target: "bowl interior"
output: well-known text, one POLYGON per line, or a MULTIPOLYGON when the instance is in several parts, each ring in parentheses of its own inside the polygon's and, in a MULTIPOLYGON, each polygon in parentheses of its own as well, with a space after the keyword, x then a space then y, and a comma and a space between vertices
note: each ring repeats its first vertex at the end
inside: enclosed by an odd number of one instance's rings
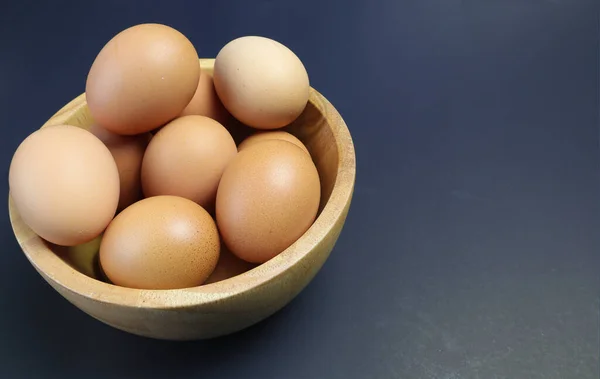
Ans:
MULTIPOLYGON (((72 291, 79 293, 91 293, 105 301, 133 305, 141 303, 148 306, 166 307, 179 306, 200 301, 215 301, 253 288, 281 273, 288 267, 296 263, 322 239, 341 215, 342 210, 350 200, 353 191, 355 168, 353 144, 345 124, 333 106, 321 95, 311 88, 309 101, 304 111, 298 119, 284 129, 297 137, 305 144, 311 155, 319 173, 322 191, 318 217, 309 230, 295 243, 276 257, 257 267, 245 266, 247 271, 233 277, 192 288, 176 290, 139 290, 120 287, 107 283, 103 275, 92 267, 76 268, 68 257, 70 249, 49 244, 34 234, 21 220, 11 200, 9 204, 11 220, 15 234, 28 259, 40 273, 72 291)), ((68 124, 88 129, 93 122, 85 101, 84 93, 54 115, 43 127, 62 124, 68 124)), ((253 131, 233 119, 232 125, 226 125, 238 143, 253 131)), ((77 254, 94 254, 99 245, 93 242, 85 246, 80 246, 77 254)), ((212 74, 214 59, 201 59, 200 64, 205 73, 212 74)))

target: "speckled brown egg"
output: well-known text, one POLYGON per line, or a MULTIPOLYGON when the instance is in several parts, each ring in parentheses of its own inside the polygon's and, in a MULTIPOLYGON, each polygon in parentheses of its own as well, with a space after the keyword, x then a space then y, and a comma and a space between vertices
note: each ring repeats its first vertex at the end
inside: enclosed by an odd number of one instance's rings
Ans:
POLYGON ((141 166, 145 150, 151 138, 150 132, 134 136, 124 136, 113 133, 95 124, 90 127, 89 131, 100 139, 110 151, 114 159, 119 171, 120 185, 120 193, 117 213, 142 198, 141 183, 141 166))
POLYGON ((309 155, 297 146, 287 141, 275 139, 261 142, 247 148, 240 152, 228 166, 221 179, 216 200, 216 219, 223 240, 231 252, 245 261, 256 263, 262 263, 276 256, 295 242, 314 222, 320 202, 320 182, 317 170, 309 155))
POLYGON ((275 139, 288 141, 299 147, 308 154, 310 154, 306 147, 298 138, 291 134, 284 131, 277 130, 273 131, 258 131, 253 134, 245 139, 238 147, 238 151, 241 151, 246 148, 262 141, 275 139))
POLYGON ((214 210, 214 203, 219 182, 226 167, 237 154, 237 149, 234 141, 230 134, 220 123, 206 116, 190 115, 177 118, 165 126, 154 135, 146 150, 143 160, 141 178, 144 196, 171 195, 180 196, 194 201, 209 211, 214 210))
POLYGON ((60 125, 43 128, 29 135, 19 146, 13 156, 9 171, 9 184, 11 196, 24 222, 40 237, 58 245, 73 246, 89 242, 101 234, 114 216, 119 198, 119 173, 113 157, 107 147, 96 137, 86 130, 74 126, 60 125))
POLYGON ((100 247, 99 258, 102 269, 111 282, 120 286, 143 289, 172 289, 192 287, 200 285, 208 278, 215 268, 219 258, 220 246, 219 234, 213 219, 202 207, 190 200, 175 196, 158 196, 144 199, 130 206, 116 216, 105 231, 100 247))
POLYGON ((197 53, 193 45, 183 34, 169 26, 158 24, 140 24, 126 29, 115 36, 103 47, 91 66, 86 83, 86 97, 90 112, 96 122, 103 127, 117 134, 130 135, 151 131, 178 116, 188 104, 196 91, 200 75, 200 69, 197 53))
POLYGON ((302 112, 305 108, 309 97, 309 80, 307 72, 303 64, 295 53, 281 43, 268 38, 257 36, 246 36, 235 39, 227 44, 219 51, 214 64, 214 83, 216 91, 224 106, 233 116, 246 125, 259 129, 273 129, 282 127, 294 121, 302 112))

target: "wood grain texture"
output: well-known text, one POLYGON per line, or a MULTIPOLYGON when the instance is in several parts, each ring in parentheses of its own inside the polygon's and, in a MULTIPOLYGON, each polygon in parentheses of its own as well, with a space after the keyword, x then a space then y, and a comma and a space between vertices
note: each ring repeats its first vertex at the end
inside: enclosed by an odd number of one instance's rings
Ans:
MULTIPOLYGON (((24 224, 9 195, 9 212, 14 233, 24 253, 33 266, 50 285, 70 302, 91 316, 118 329, 143 336, 161 339, 186 340, 211 338, 239 331, 268 317, 286 305, 313 279, 328 257, 340 234, 350 207, 355 181, 355 154, 352 139, 345 123, 337 111, 321 94, 311 88, 309 102, 303 114, 293 123, 284 129, 298 137, 308 148, 318 169, 322 184, 322 198, 319 216, 309 230, 289 248, 271 260, 235 277, 197 287, 178 290, 141 290, 119 287, 91 278, 74 269, 24 224)), ((61 109, 41 127, 64 124, 88 128, 93 122, 86 105, 84 93, 61 109)), ((211 73, 214 59, 200 59, 203 70, 211 73)))

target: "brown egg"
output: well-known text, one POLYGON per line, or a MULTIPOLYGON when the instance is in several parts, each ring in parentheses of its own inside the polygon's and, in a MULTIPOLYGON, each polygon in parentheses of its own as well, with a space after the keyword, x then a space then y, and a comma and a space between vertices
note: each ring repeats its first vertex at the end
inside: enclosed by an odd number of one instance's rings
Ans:
POLYGON ((120 185, 120 195, 117 213, 142 198, 141 181, 141 166, 145 150, 150 140, 151 136, 148 132, 134 136, 124 136, 113 133, 103 128, 96 124, 90 127, 89 131, 100 139, 109 149, 115 161, 119 171, 120 185))
MULTIPOLYGON (((240 143, 243 139, 255 132, 255 129, 249 127, 243 124, 233 117, 224 107, 217 95, 214 86, 212 73, 203 71, 200 78, 197 90, 193 98, 184 110, 181 115, 201 115, 206 116, 215 120, 222 124, 229 132, 233 138, 236 144, 240 143)), ((161 128, 153 130, 154 135, 161 128)))
POLYGON ((219 260, 216 267, 204 284, 207 284, 217 282, 228 279, 241 274, 257 266, 256 265, 242 260, 237 257, 228 250, 226 246, 222 243, 219 260))
POLYGON ((92 65, 87 78, 86 87, 87 102, 91 115, 99 125, 117 134, 130 135, 151 131, 178 116, 191 100, 197 88, 200 74, 197 52, 191 42, 180 32, 166 25, 154 24, 141 24, 129 28, 119 33, 108 42, 99 53, 92 65))
POLYGON ((195 94, 190 102, 183 111, 180 116, 191 115, 199 115, 211 118, 217 121, 223 125, 227 125, 230 121, 232 117, 223 106, 215 91, 212 74, 204 71, 202 71, 195 94))
POLYGON ((275 139, 258 143, 241 151, 229 165, 223 174, 218 190, 216 202, 216 219, 223 240, 231 252, 245 261, 256 263, 262 263, 276 256, 295 242, 313 223, 318 210, 320 199, 320 184, 318 172, 310 157, 300 148, 290 142, 275 139))
POLYGON ((309 151, 303 143, 296 137, 288 132, 276 130, 277 131, 259 131, 250 136, 243 141, 238 147, 238 151, 242 151, 244 149, 257 143, 262 141, 275 139, 288 141, 299 147, 303 150, 310 155, 309 151))
POLYGON ((235 143, 227 130, 215 120, 204 116, 192 115, 178 118, 168 124, 155 134, 147 148, 143 159, 141 179, 144 196, 171 195, 180 196, 194 201, 209 211, 213 209, 218 185, 224 170, 229 163, 237 154, 235 143))
POLYGON ((9 172, 9 185, 12 198, 24 222, 37 234, 42 238, 57 245, 72 246, 89 242, 101 234, 114 216, 119 198, 119 172, 110 151, 100 140, 88 131, 74 126, 61 125, 43 128, 29 135, 19 146, 13 156, 9 172))
POLYGON ((294 121, 302 112, 306 106, 309 95, 309 79, 305 68, 301 61, 289 48, 278 42, 268 38, 256 36, 246 36, 231 41, 222 48, 215 59, 214 68, 214 83, 216 91, 225 108, 235 117, 243 123, 249 126, 260 129, 273 129, 282 127, 294 121))
POLYGON ((220 246, 219 236, 215 223, 209 214, 200 206, 189 200, 174 196, 157 196, 141 200, 127 208, 114 218, 106 230, 100 246, 99 259, 103 271, 112 283, 125 287, 145 289, 172 289, 192 287, 200 285, 210 276, 218 263, 220 246))

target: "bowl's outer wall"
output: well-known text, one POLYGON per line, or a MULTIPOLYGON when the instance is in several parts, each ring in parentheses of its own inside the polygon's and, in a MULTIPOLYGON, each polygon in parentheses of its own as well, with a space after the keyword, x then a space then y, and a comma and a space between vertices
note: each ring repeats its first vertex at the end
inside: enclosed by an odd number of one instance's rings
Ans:
POLYGON ((278 276, 261 286, 224 301, 206 304, 204 303, 179 309, 175 308, 153 309, 125 306, 103 303, 94 298, 83 296, 71 291, 42 272, 38 271, 49 284, 70 302, 91 316, 107 324, 124 331, 147 337, 174 340, 187 340, 211 338, 229 334, 241 330, 266 318, 278 311, 288 303, 305 288, 321 268, 329 256, 340 234, 349 209, 349 202, 344 209, 342 214, 326 237, 319 242, 316 247, 283 274, 278 276))
MULTIPOLYGON (((314 105, 326 114, 327 119, 334 123, 333 127, 344 129, 343 138, 348 139, 336 142, 347 144, 346 159, 351 162, 346 169, 336 173, 345 177, 346 189, 340 189, 341 201, 333 204, 327 214, 325 210, 313 225, 320 232, 303 235, 302 255, 292 263, 284 264, 286 268, 265 280, 249 280, 250 286, 240 286, 243 290, 233 291, 231 295, 219 296, 208 301, 192 289, 182 291, 186 301, 184 305, 166 302, 172 296, 162 291, 155 300, 148 292, 132 301, 113 301, 115 297, 108 297, 99 286, 99 292, 95 292, 95 285, 86 285, 83 291, 72 283, 86 278, 65 280, 62 274, 41 267, 41 262, 47 263, 48 259, 55 261, 47 247, 21 220, 10 198, 9 203, 11 222, 16 236, 28 259, 40 275, 58 292, 71 303, 94 318, 118 329, 142 336, 173 340, 188 340, 212 338, 233 333, 261 321, 281 309, 305 288, 321 268, 329 256, 340 234, 350 207, 354 187, 355 167, 354 149, 345 125, 337 112, 321 95, 313 92, 319 99, 314 105)), ((59 111, 44 126, 72 123, 84 125, 89 123, 90 117, 87 107, 81 107, 82 95, 59 111)), ((202 66, 212 68, 213 60, 201 60, 202 66)), ((81 275, 71 270, 70 275, 81 275)))

